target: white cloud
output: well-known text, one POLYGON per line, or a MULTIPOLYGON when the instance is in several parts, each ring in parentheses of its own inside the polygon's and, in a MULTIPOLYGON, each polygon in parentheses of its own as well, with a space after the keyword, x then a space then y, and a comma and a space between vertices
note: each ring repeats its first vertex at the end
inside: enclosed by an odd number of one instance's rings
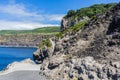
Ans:
MULTIPOLYGON (((62 21, 61 20, 63 16, 63 14, 45 14, 45 12, 43 13, 38 12, 41 10, 35 10, 33 7, 31 11, 31 8, 28 8, 23 4, 10 3, 8 4, 0 5, 0 14, 5 14, 4 15, 6 14, 8 17, 8 15, 10 16, 6 19, 7 18, 3 18, 5 16, 2 16, 2 20, 1 18, 0 20, 0 30, 11 29, 19 29, 17 30, 26 29, 32 29, 40 27, 53 26, 57 26, 60 24, 55 25, 48 22, 62 21), (13 20, 8 20, 10 19, 15 19, 13 20), (47 24, 43 24, 45 23, 47 22, 47 24)), ((1 17, 1 15, 0 16, 1 17)))
POLYGON ((25 10, 24 6, 21 6, 18 4, 11 5, 13 4, 9 4, 5 6, 0 6, 0 10, 1 12, 10 14, 14 15, 27 16, 31 16, 31 14, 30 14, 26 12, 25 11, 25 10))
POLYGON ((35 17, 41 19, 43 18, 42 15, 40 15, 35 12, 28 11, 24 5, 22 4, 7 4, 6 6, 4 5, 0 5, 0 12, 5 13, 11 15, 13 15, 17 17, 35 17))
POLYGON ((42 14, 37 11, 37 10, 33 12, 31 11, 22 4, 15 4, 11 3, 13 4, 1 5, 0 6, 0 12, 5 13, 16 16, 17 17, 31 17, 36 18, 37 21, 38 19, 41 20, 45 20, 56 21, 60 21, 62 19, 63 15, 63 14, 58 15, 60 14, 43 14, 45 13, 42 14))
POLYGON ((47 18, 49 18, 49 20, 54 21, 54 20, 59 21, 63 18, 64 15, 60 14, 62 15, 46 15, 47 18))
POLYGON ((37 23, 32 22, 34 23, 24 22, 10 21, 0 20, 0 24, 1 22, 0 26, 0 30, 12 30, 10 29, 15 30, 27 30, 37 28, 51 26, 58 26, 60 25, 54 24, 43 24, 39 23, 35 22, 37 23))

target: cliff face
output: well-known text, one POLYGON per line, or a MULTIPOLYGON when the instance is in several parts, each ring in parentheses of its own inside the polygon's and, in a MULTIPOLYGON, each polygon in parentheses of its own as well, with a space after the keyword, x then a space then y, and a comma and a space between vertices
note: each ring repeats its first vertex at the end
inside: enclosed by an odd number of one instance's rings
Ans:
POLYGON ((52 36, 53 35, 49 35, 35 34, 22 34, 24 35, 20 34, 22 35, 0 35, 0 46, 5 46, 18 47, 38 47, 40 43, 42 40, 43 39, 45 39, 52 36))
POLYGON ((80 18, 76 17, 74 20, 72 17, 67 18, 63 18, 61 22, 61 31, 63 31, 68 28, 75 25, 76 24, 85 20, 88 21, 90 20, 89 17, 85 16, 80 18))
POLYGON ((97 16, 95 15, 103 14, 108 10, 110 10, 114 5, 115 7, 116 3, 110 3, 108 4, 96 4, 89 7, 82 8, 77 10, 69 10, 67 14, 67 15, 64 16, 61 22, 61 31, 63 31, 68 28, 71 27, 72 27, 76 24, 82 21, 88 21, 95 18, 97 16))
MULTIPOLYGON (((41 69, 44 75, 54 79, 58 78, 66 80, 68 79, 72 80, 76 79, 74 80, 119 80, 120 78, 120 3, 118 4, 110 10, 105 13, 106 14, 101 15, 97 15, 96 18, 95 18, 91 20, 80 30, 73 34, 66 34, 62 39, 56 40, 55 41, 55 46, 54 51, 53 53, 49 52, 49 48, 44 49, 46 50, 42 50, 41 49, 36 53, 38 54, 34 54, 34 59, 39 61, 43 60, 42 63, 41 69), (47 52, 48 56, 43 59, 43 58, 47 52), (42 55, 42 59, 40 54, 45 54, 44 55, 42 55), (46 53, 44 53, 44 51, 46 51, 46 53), (51 55, 52 53, 52 56, 49 55, 51 55)), ((62 25, 61 29, 64 30, 63 26, 62 25)))

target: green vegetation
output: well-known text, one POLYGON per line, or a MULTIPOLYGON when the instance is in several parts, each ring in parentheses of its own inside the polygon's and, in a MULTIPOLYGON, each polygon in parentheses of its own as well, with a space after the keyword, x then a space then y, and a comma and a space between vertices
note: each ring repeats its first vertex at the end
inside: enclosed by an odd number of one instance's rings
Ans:
POLYGON ((39 48, 42 48, 43 46, 52 47, 52 43, 51 43, 49 38, 44 40, 43 40, 40 45, 39 48))
POLYGON ((67 14, 67 17, 71 17, 71 16, 76 14, 77 13, 73 10, 69 10, 67 14))
POLYGON ((70 27, 62 32, 58 32, 60 33, 56 34, 56 37, 61 38, 63 37, 63 34, 70 33, 74 34, 75 33, 81 29, 87 22, 86 21, 82 21, 78 23, 73 26, 70 27))
POLYGON ((45 34, 55 34, 59 32, 60 30, 60 28, 58 27, 42 27, 44 28, 39 28, 31 30, 2 30, 1 29, 0 34, 38 34, 36 33, 45 34))
POLYGON ((70 27, 70 29, 72 32, 73 33, 74 33, 80 30, 87 22, 85 21, 81 21, 83 22, 80 22, 76 24, 72 27, 70 27))
MULTIPOLYGON (((96 15, 105 13, 105 12, 109 10, 114 6, 117 4, 115 3, 112 3, 108 4, 96 4, 89 7, 79 9, 75 11, 76 10, 69 10, 66 16, 64 16, 65 19, 70 18, 68 17, 72 18, 73 22, 75 19, 75 18, 79 19, 85 16, 89 17, 91 20, 96 18, 96 15)), ((87 22, 88 21, 82 21, 78 23, 73 26, 71 26, 67 29, 62 32, 57 33, 56 36, 56 37, 61 38, 65 35, 63 34, 68 34, 66 33, 71 34, 73 34, 80 30, 87 22)))
POLYGON ((95 15, 104 13, 108 10, 110 10, 114 5, 115 7, 116 3, 112 3, 110 4, 96 4, 92 6, 84 8, 79 9, 75 11, 73 10, 69 10, 67 14, 64 18, 72 17, 73 18, 78 17, 79 18, 84 16, 88 16, 90 18, 94 17, 95 15))

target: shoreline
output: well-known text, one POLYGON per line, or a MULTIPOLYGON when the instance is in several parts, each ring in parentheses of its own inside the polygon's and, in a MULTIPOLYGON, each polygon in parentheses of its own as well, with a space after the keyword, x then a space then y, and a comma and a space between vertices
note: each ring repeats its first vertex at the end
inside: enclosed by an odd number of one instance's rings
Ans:
MULTIPOLYGON (((20 64, 21 67, 23 62, 24 64, 22 65, 26 64, 31 65, 35 64, 34 65, 36 64, 37 65, 33 60, 34 59, 27 57, 29 58, 26 57, 25 59, 18 61, 14 61, 10 63, 7 64, 7 66, 0 70, 0 74, 1 76, 1 72, 5 72, 8 67, 8 69, 12 67, 9 65, 16 66, 16 64, 20 64)), ((33 49, 37 49, 37 47, 32 47, 34 46, 29 47, 25 46, 9 46, 3 45, 1 46, 0 44, 0 48, 24 48, 33 49)), ((26 70, 27 70, 27 69, 26 68, 26 70)))
POLYGON ((28 59, 30 58, 26 59, 20 62, 14 62, 8 65, 5 70, 1 71, 0 72, 0 80, 39 80, 37 79, 42 80, 51 80, 49 79, 44 75, 40 73, 40 66, 42 65, 38 64, 37 64, 30 59, 28 59))
POLYGON ((19 62, 17 61, 15 61, 7 65, 7 67, 0 71, 0 75, 4 75, 17 71, 40 71, 40 64, 36 64, 34 61, 29 58, 25 59, 19 62))
POLYGON ((0 45, 0 47, 4 47, 17 48, 37 48, 37 46, 19 46, 7 45, 0 45))

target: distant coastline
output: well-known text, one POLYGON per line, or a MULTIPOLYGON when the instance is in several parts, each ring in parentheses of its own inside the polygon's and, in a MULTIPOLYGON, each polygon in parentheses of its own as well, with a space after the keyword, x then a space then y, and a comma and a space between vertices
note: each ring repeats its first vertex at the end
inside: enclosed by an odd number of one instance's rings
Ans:
POLYGON ((18 46, 12 45, 0 45, 0 47, 6 47, 15 48, 19 47, 17 48, 37 48, 37 46, 22 46, 16 45, 18 46))

